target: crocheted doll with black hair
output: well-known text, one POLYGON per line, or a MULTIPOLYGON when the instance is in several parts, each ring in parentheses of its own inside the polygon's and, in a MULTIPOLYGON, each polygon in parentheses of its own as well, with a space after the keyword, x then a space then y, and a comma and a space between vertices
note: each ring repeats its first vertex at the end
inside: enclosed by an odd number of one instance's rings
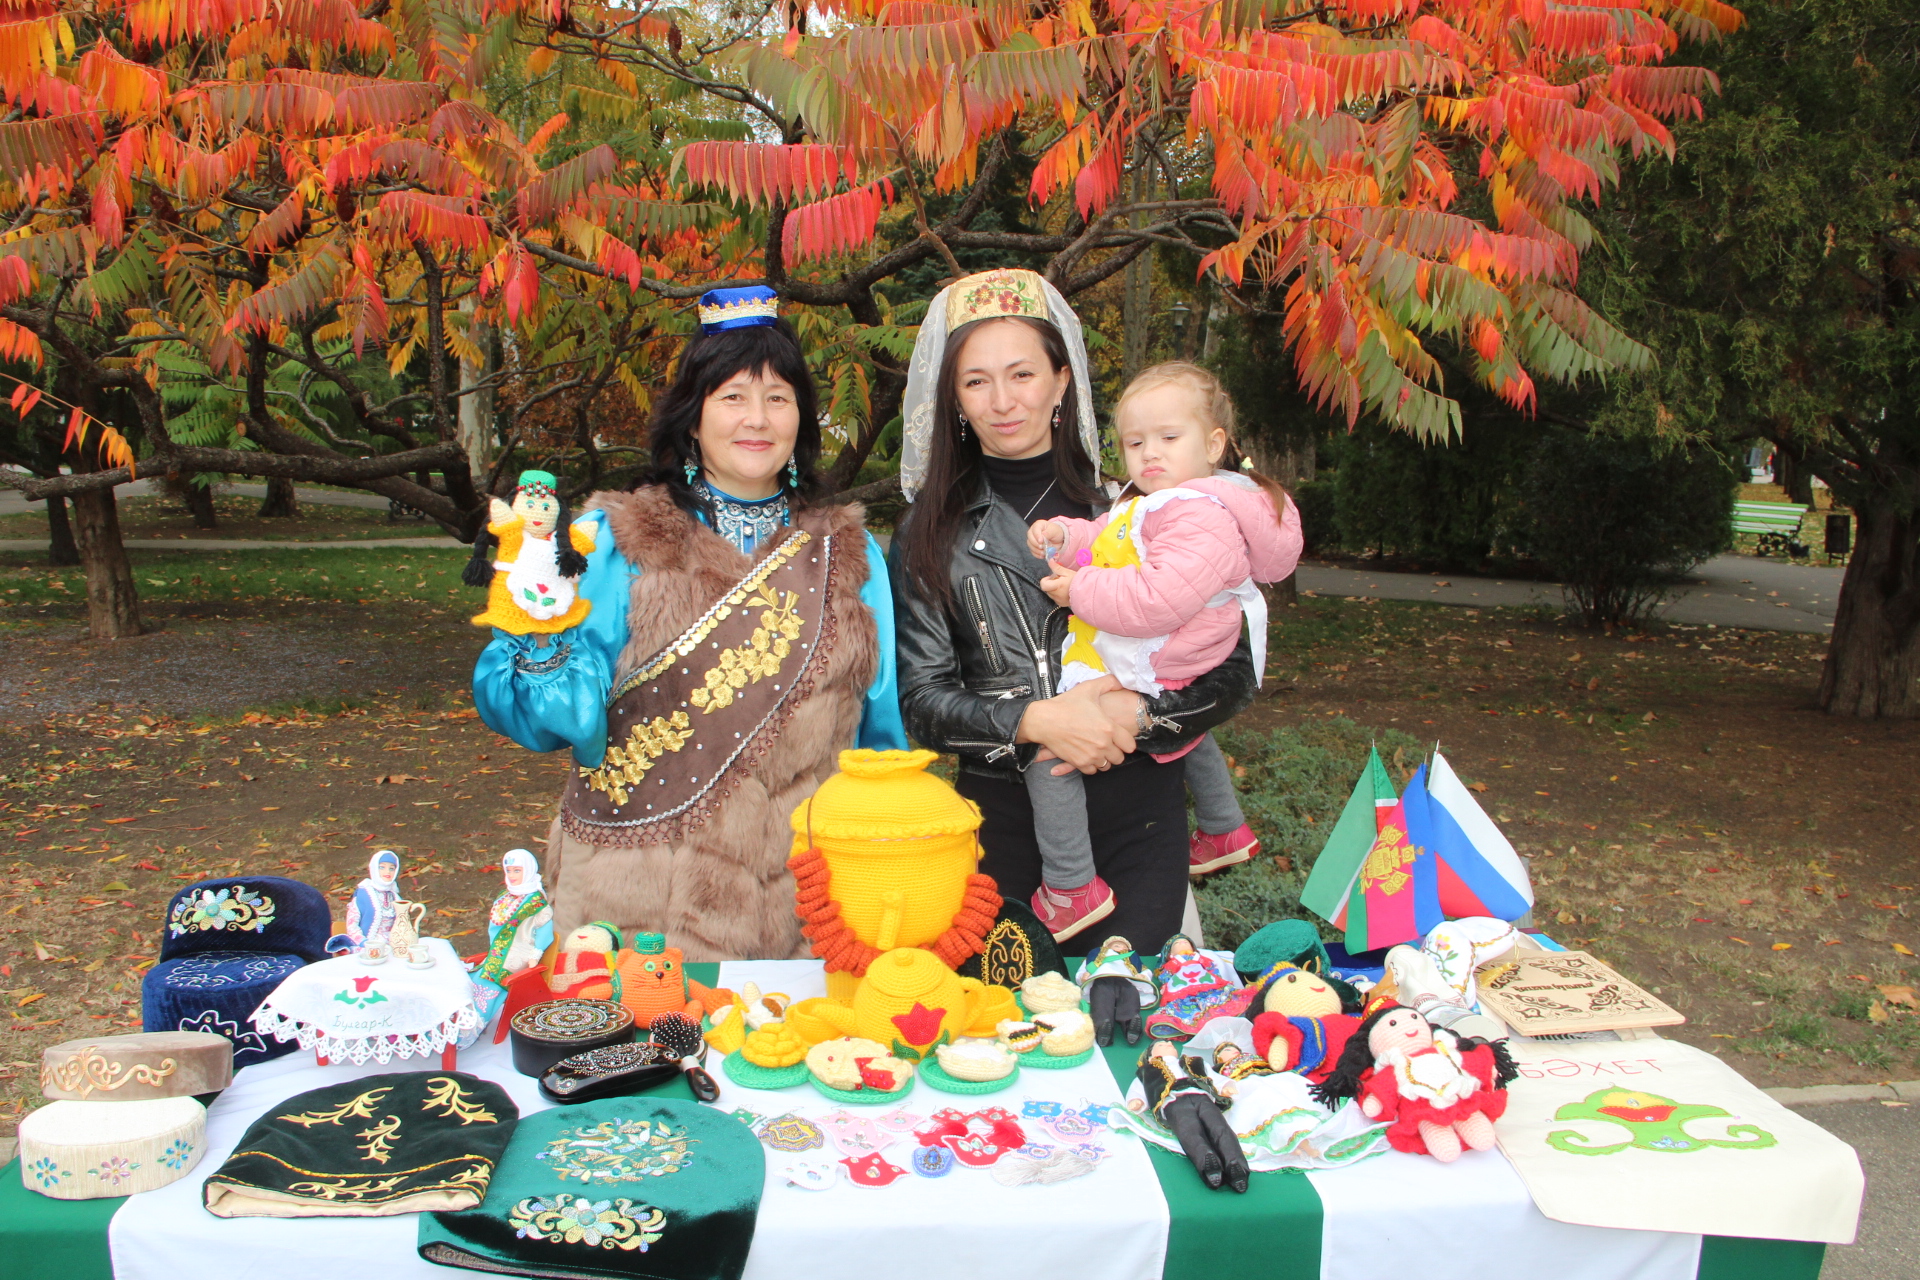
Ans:
POLYGON ((1345 1046, 1331 1075, 1312 1090, 1316 1099, 1329 1106, 1337 1099, 1358 1098, 1361 1112, 1371 1120, 1386 1122, 1388 1143, 1399 1151, 1429 1154, 1446 1163, 1458 1158, 1464 1149, 1485 1150, 1495 1146, 1494 1122, 1504 1113, 1508 1099, 1504 1087, 1516 1072, 1503 1044, 1461 1038, 1434 1028, 1419 1011, 1387 1001, 1370 1010, 1345 1046))
POLYGON ((521 473, 512 504, 491 499, 491 521, 477 538, 462 578, 469 586, 489 586, 487 610, 471 619, 475 625, 493 627, 514 635, 559 633, 579 624, 590 612, 591 603, 577 594, 577 580, 586 570, 585 555, 596 547, 588 533, 573 526, 568 502, 558 494, 557 479, 548 471, 528 470, 521 473), (564 545, 555 535, 562 528, 568 532, 564 545))

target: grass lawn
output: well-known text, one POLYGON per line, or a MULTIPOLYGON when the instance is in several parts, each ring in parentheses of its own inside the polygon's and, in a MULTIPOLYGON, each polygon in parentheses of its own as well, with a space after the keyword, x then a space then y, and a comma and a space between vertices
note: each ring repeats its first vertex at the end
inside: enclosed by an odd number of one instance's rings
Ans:
MULTIPOLYGON (((185 508, 171 499, 151 496, 121 497, 117 504, 124 540, 131 544, 187 538, 208 539, 316 541, 432 536, 441 534, 439 526, 429 521, 410 519, 388 522, 386 510, 302 501, 296 518, 261 519, 256 515, 262 500, 257 497, 215 494, 216 529, 199 529, 185 508)), ((44 504, 36 504, 29 512, 0 517, 0 539, 47 538, 48 530, 44 504)))
MULTIPOLYGON (((1914 984, 1920 929, 1913 921, 1916 726, 1832 720, 1810 709, 1822 642, 1817 637, 1703 630, 1598 637, 1547 619, 1425 605, 1308 599, 1278 615, 1265 691, 1225 736, 1269 857, 1209 881, 1201 902, 1216 942, 1293 911, 1298 888, 1372 741, 1401 779, 1435 739, 1534 867, 1541 922, 1567 943, 1590 947, 1690 1015, 1678 1036, 1714 1049, 1764 1085, 1920 1077, 1920 1017, 1879 989, 1914 984)), ((50 571, 27 556, 0 557, 0 1009, 0 1130, 37 1101, 37 1052, 56 1039, 138 1027, 140 975, 156 958, 158 921, 169 893, 196 878, 240 872, 293 875, 325 889, 339 910, 377 847, 402 852, 408 889, 461 952, 477 951, 505 849, 543 846, 567 764, 515 748, 479 724, 467 695, 482 595, 458 584, 462 550, 371 549, 175 555, 136 564, 152 635, 107 646, 86 642, 78 571, 50 571)))
POLYGON ((1911 788, 1920 724, 1832 719, 1813 709, 1823 638, 1700 628, 1600 636, 1551 619, 1424 605, 1320 598, 1277 613, 1265 693, 1227 734, 1254 824, 1275 857, 1212 879, 1201 891, 1203 915, 1219 939, 1294 908, 1299 885, 1374 739, 1400 781, 1435 740, 1534 869, 1538 923, 1568 945, 1587 947, 1654 989, 1691 1019, 1670 1034, 1718 1052, 1763 1085, 1920 1078, 1920 1017, 1904 999, 1920 974, 1914 835, 1920 808, 1911 788))

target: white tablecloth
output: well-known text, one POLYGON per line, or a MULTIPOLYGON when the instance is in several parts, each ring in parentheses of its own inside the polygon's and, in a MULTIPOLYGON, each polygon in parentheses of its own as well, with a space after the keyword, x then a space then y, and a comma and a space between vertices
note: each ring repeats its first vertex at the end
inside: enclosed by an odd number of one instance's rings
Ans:
MULTIPOLYGON (((769 1175, 745 1280, 826 1280, 876 1270, 913 1272, 916 1280, 969 1280, 1010 1270, 1052 1280, 1159 1280, 1164 1259, 1168 1212, 1148 1158, 1136 1139, 1109 1135, 1104 1142, 1115 1154, 1085 1178, 1052 1186, 1002 1187, 984 1170, 960 1169, 934 1181, 911 1174, 885 1188, 857 1188, 843 1180, 834 1189, 815 1193, 786 1186, 780 1172, 788 1158, 768 1150, 769 1175)), ((426 1068, 418 1062, 315 1065, 310 1057, 291 1055, 242 1070, 209 1111, 206 1156, 193 1174, 159 1190, 130 1198, 112 1219, 108 1233, 117 1280, 332 1280, 363 1275, 385 1280, 446 1280, 463 1272, 425 1262, 416 1254, 416 1216, 354 1219, 218 1219, 202 1208, 202 1184, 225 1161, 253 1120, 297 1093, 388 1071, 426 1068)), ((1016 1087, 980 1098, 956 1097, 917 1083, 904 1105, 923 1116, 950 1104, 966 1111, 997 1104, 1017 1113, 1026 1098, 1116 1103, 1120 1094, 1098 1056, 1078 1069, 1026 1072, 1016 1087)), ((509 1046, 484 1038, 460 1058, 459 1069, 502 1084, 525 1115, 548 1108, 534 1081, 513 1071, 509 1046)), ((749 979, 800 998, 825 993, 817 961, 723 964, 719 982, 736 990, 749 979)), ((709 1068, 724 1088, 720 1108, 820 1116, 838 1109, 806 1085, 772 1094, 741 1090, 726 1079, 712 1053, 709 1068)), ((885 1153, 904 1168, 907 1145, 885 1153)))

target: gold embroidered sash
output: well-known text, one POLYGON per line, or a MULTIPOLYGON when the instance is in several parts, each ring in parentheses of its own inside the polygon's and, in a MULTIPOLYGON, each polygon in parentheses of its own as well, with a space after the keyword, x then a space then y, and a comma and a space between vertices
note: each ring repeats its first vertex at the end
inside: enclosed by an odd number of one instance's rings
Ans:
POLYGON ((835 639, 829 594, 838 549, 834 535, 817 537, 797 528, 724 593, 683 633, 615 685, 608 704, 608 753, 598 769, 578 768, 563 800, 561 821, 570 835, 590 843, 628 848, 673 841, 702 826, 714 809, 756 764, 810 687, 835 639))

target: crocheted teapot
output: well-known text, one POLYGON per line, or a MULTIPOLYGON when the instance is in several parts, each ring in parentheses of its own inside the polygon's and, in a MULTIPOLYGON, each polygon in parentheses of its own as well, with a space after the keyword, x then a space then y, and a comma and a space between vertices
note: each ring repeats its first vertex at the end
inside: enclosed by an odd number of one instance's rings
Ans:
POLYGON ((957 975, 928 950, 907 946, 884 953, 870 964, 850 1004, 819 1001, 811 1011, 844 1035, 860 1037, 890 1046, 894 1055, 917 1061, 935 1046, 963 1036, 978 1019, 989 989, 977 980, 957 975))
POLYGON ((840 770, 792 814, 793 852, 788 865, 796 877, 796 908, 814 953, 826 963, 828 996, 850 1007, 861 979, 879 954, 902 947, 926 949, 950 970, 980 951, 1002 902, 990 877, 977 874, 979 810, 926 768, 939 757, 934 752, 850 750, 840 753, 840 770))

